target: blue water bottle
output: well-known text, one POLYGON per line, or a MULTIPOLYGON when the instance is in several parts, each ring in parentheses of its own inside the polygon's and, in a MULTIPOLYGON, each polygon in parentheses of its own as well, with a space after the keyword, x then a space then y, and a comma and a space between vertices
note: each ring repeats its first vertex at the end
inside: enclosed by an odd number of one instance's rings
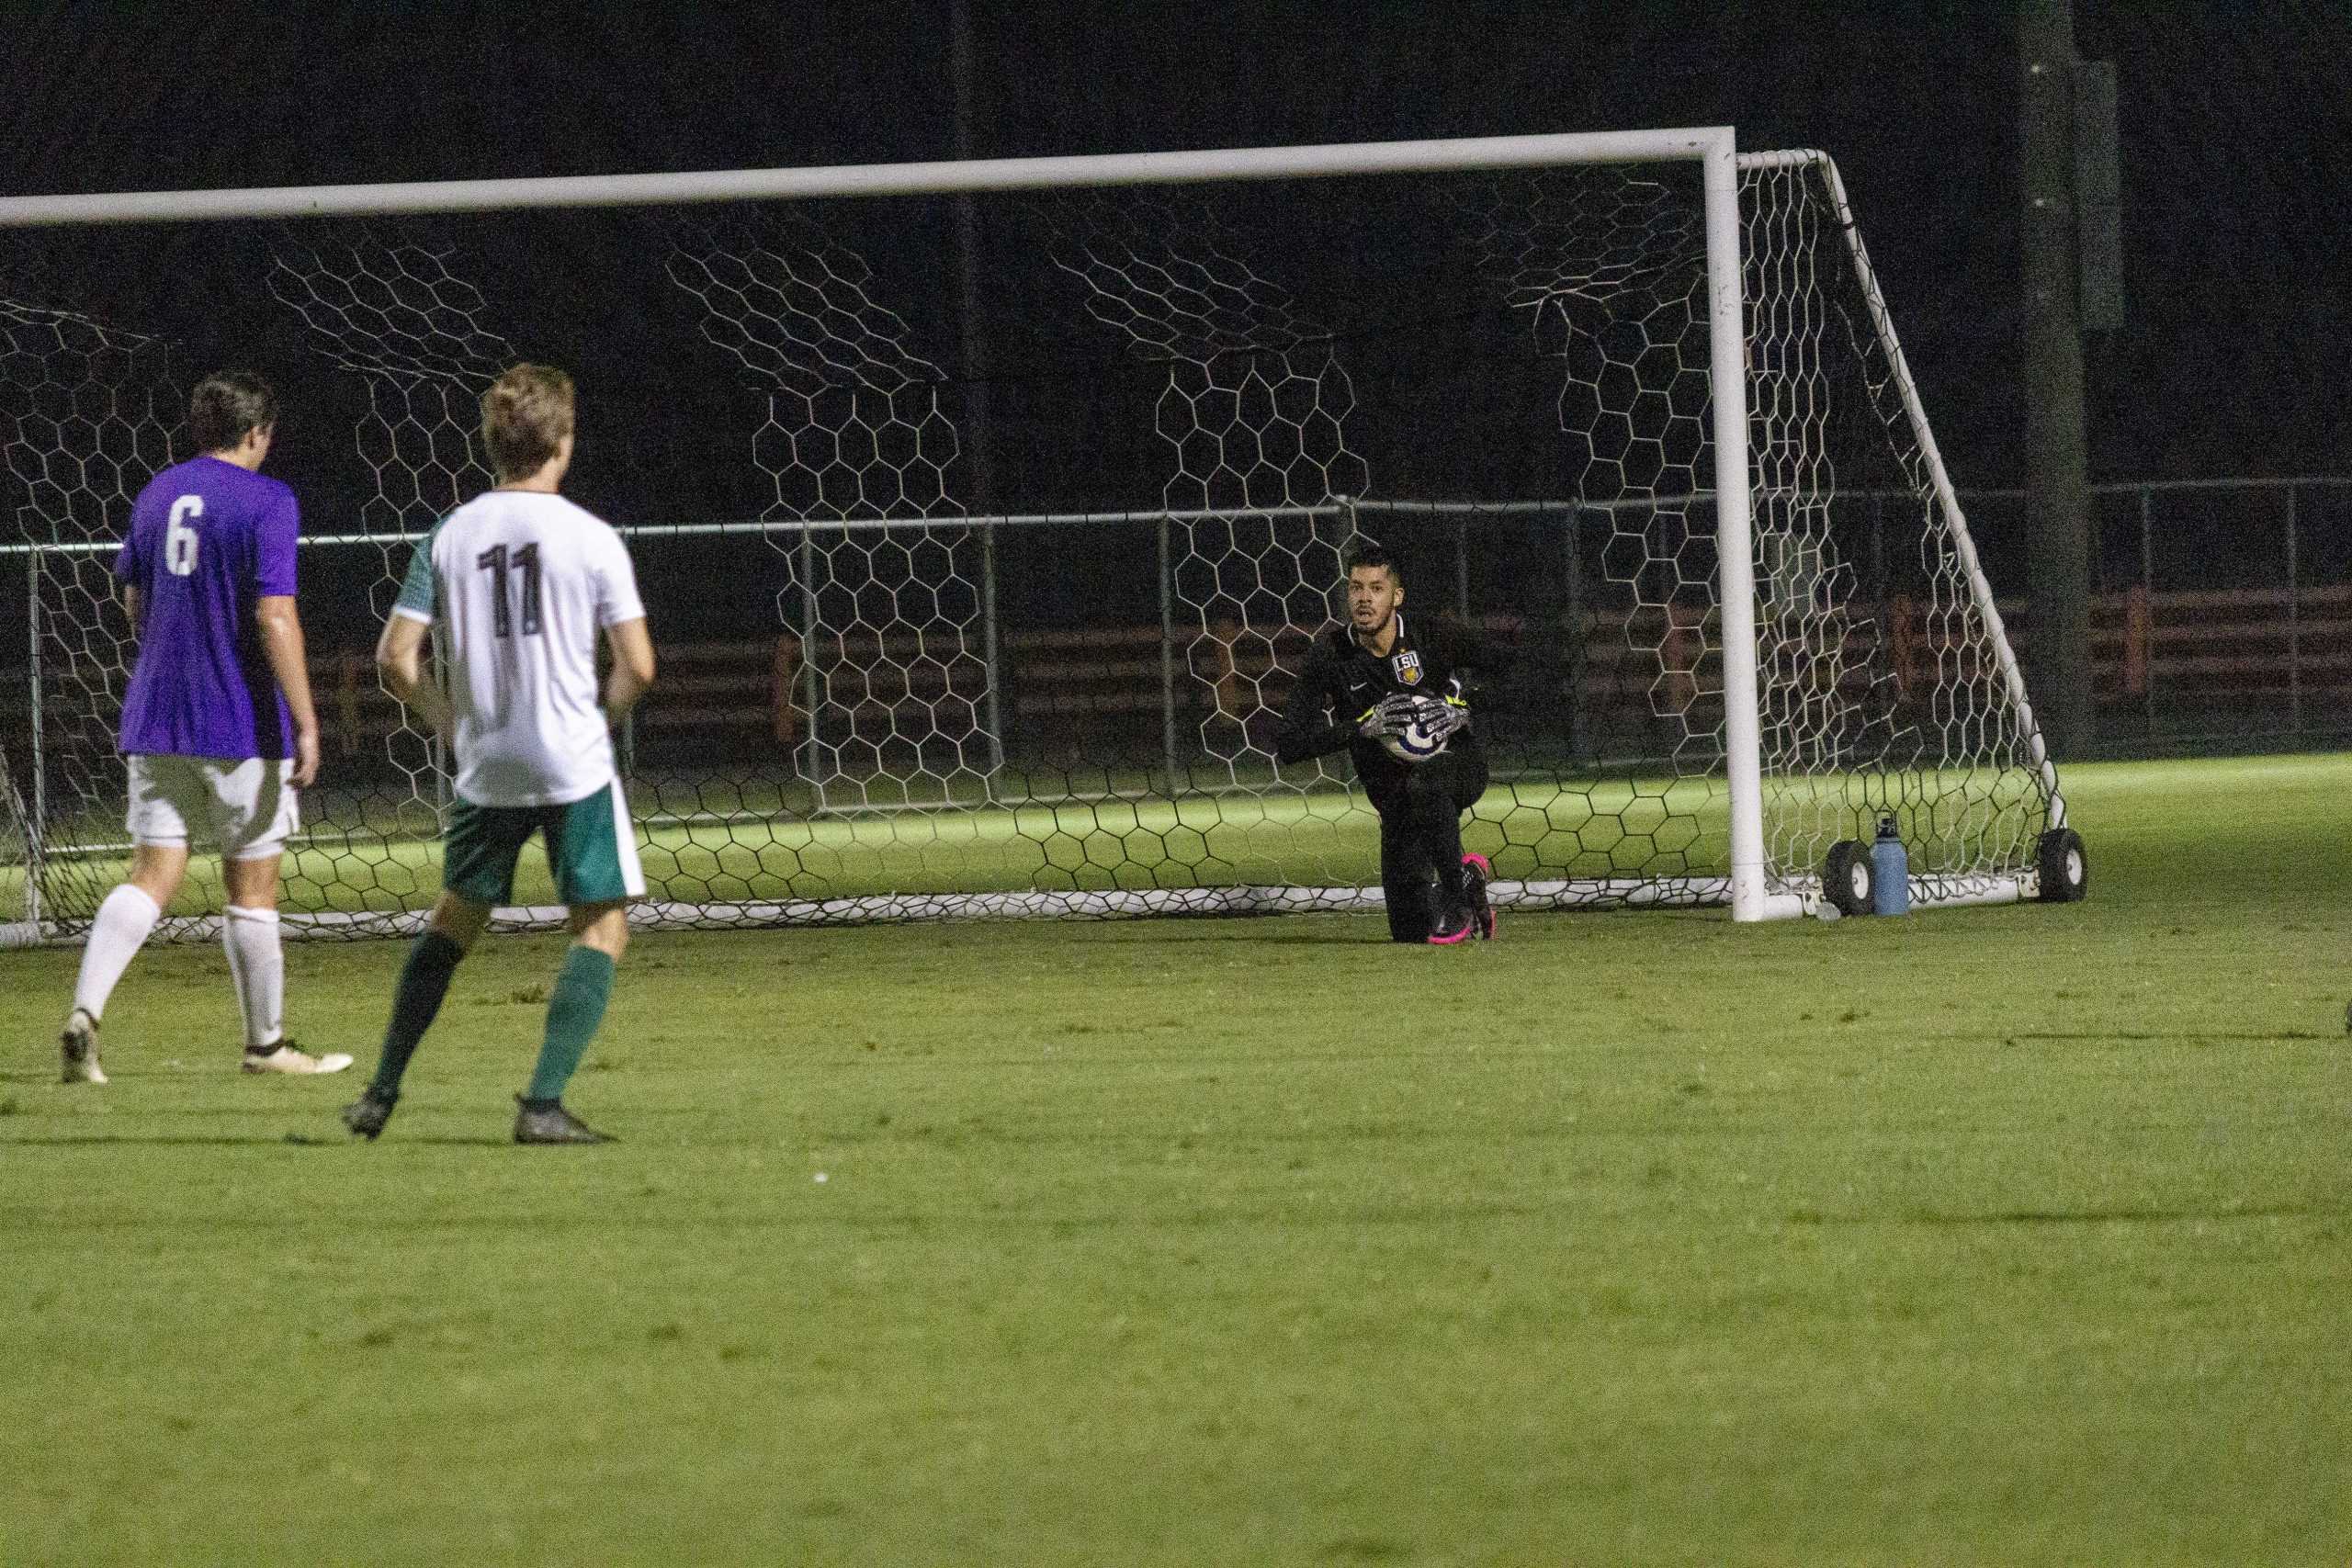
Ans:
POLYGON ((1909 907, 1907 853, 1900 838, 1895 818, 1890 814, 1881 818, 1871 852, 1871 903, 1874 915, 1899 915, 1907 913, 1909 907))

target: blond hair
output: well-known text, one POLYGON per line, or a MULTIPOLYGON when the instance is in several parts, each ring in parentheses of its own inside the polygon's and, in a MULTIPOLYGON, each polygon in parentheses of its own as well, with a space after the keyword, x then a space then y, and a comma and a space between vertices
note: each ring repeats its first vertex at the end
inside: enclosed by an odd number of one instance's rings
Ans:
POLYGON ((555 456, 562 440, 572 433, 574 422, 574 388, 571 377, 558 368, 528 363, 516 365, 503 372, 481 397, 482 436, 494 473, 502 483, 529 477, 555 456))

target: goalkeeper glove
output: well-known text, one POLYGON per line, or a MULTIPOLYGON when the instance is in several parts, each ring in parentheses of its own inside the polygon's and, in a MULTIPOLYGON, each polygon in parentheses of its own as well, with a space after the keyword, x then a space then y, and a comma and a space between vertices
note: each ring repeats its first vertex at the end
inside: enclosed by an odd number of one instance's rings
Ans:
POLYGON ((1420 717, 1420 698, 1408 693, 1392 693, 1369 710, 1359 722, 1359 732, 1370 739, 1400 734, 1420 717))
POLYGON ((1452 698, 1444 699, 1420 698, 1418 716, 1424 731, 1434 740, 1444 740, 1468 725, 1470 717, 1467 705, 1452 698))

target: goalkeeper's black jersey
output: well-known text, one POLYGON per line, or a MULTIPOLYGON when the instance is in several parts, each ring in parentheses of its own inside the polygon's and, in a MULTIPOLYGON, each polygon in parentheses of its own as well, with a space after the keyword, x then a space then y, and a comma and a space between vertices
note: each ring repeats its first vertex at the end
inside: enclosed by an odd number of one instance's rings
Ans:
MULTIPOLYGON (((1289 764, 1347 749, 1368 796, 1377 808, 1399 788, 1414 764, 1403 761, 1358 731, 1358 718, 1389 694, 1403 693, 1442 698, 1450 694, 1467 700, 1470 673, 1498 671, 1505 656, 1502 649, 1450 620, 1411 621, 1399 613, 1396 643, 1385 657, 1364 649, 1345 625, 1319 633, 1286 702, 1276 744, 1277 760, 1289 764)), ((1449 739, 1447 755, 1479 752, 1480 743, 1474 720, 1449 739)))

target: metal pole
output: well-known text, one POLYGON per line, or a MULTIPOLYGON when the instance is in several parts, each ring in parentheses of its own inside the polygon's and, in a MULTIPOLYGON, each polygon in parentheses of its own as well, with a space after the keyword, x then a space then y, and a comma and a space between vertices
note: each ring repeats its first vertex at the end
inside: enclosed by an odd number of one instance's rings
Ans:
POLYGON ((1884 497, 1873 492, 1870 502, 1871 520, 1870 554, 1871 576, 1870 597, 1883 626, 1886 619, 1889 596, 1884 549, 1884 497))
POLYGON ((1005 766, 1001 703, 1001 685, 1000 654, 996 539, 993 528, 981 530, 982 557, 981 610, 986 682, 985 705, 989 762, 986 792, 989 800, 995 800, 995 784, 1005 766))
POLYGON ((1454 569, 1457 619, 1467 622, 1470 616, 1468 544, 1469 521, 1466 514, 1456 524, 1454 569))
POLYGON ((1706 127, 1295 146, 773 169, 0 197, 0 226, 286 219, 609 206, 640 206, 1283 179, 1546 167, 1575 163, 1639 163, 1701 158, 1724 142, 1729 128, 1706 127))
MULTIPOLYGON (((1581 581, 1580 541, 1583 510, 1573 507, 1568 511, 1563 556, 1565 578, 1563 599, 1564 629, 1567 643, 1565 675, 1570 756, 1579 761, 1589 755, 1584 694, 1585 672, 1585 632, 1581 581)), ((1555 665, 1555 679, 1561 673, 1555 665)))
MULTIPOLYGON (((990 403, 986 335, 982 329, 983 292, 979 282, 978 225, 974 197, 967 191, 957 197, 955 208, 959 326, 963 356, 962 377, 970 447, 969 457, 974 506, 982 512, 995 505, 990 403)), ((986 671, 985 709, 989 761, 986 795, 993 801, 996 779, 1004 767, 997 593, 997 541, 993 528, 982 531, 982 632, 986 671)), ((958 161, 973 159, 974 53, 969 0, 952 0, 950 10, 950 63, 953 93, 952 151, 958 161)))
POLYGON ((2144 486, 2139 491, 2141 549, 2141 571, 2143 593, 2148 604, 2148 634, 2147 673, 2143 693, 2144 724, 2148 736, 2153 738, 2155 728, 2156 657, 2156 624, 2153 558, 2152 491, 2144 486))
POLYGON ((1736 164, 1733 134, 1726 130, 1703 161, 1713 428, 1716 470, 1716 530, 1729 825, 1731 904, 1734 920, 1747 921, 1800 912, 1796 896, 1775 898, 1769 889, 1761 797, 1760 727, 1747 391, 1747 366, 1736 164))
POLYGON ((818 730, 820 684, 817 667, 818 610, 815 578, 814 529, 800 535, 800 570, 802 604, 801 653, 805 717, 802 773, 813 792, 815 807, 822 810, 825 805, 824 785, 818 773, 820 759, 818 730))
POLYGON ((1173 623, 1173 590, 1171 558, 1170 519, 1161 516, 1157 532, 1161 640, 1161 676, 1163 716, 1163 755, 1169 797, 1172 799, 1178 795, 1173 623))
POLYGON ((2018 7, 2022 283, 2021 340, 2031 646, 2038 710, 2048 749, 2060 757, 2080 756, 2096 738, 2090 660, 2089 508, 2073 140, 2075 55, 2071 0, 2022 0, 2018 7))
POLYGON ((38 931, 41 917, 40 898, 44 872, 46 816, 45 754, 41 682, 40 572, 41 557, 36 552, 27 555, 28 571, 29 719, 31 730, 32 784, 31 808, 27 828, 28 849, 26 895, 27 920, 38 931))
POLYGON ((2300 580, 2295 491, 2291 485, 2286 489, 2285 536, 2286 551, 2288 665, 2290 725, 2298 739, 2301 738, 2303 721, 2300 663, 2300 580))

